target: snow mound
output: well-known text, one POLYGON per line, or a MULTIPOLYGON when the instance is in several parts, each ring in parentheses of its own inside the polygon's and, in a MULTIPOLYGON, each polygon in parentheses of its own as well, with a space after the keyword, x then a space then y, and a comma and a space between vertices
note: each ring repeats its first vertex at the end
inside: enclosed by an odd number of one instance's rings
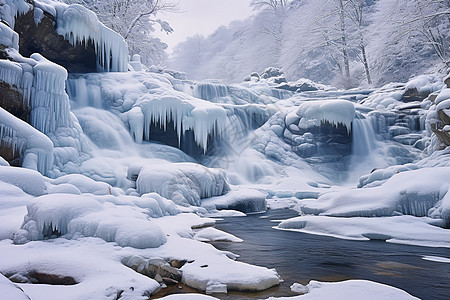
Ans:
POLYGON ((2 181, 18 187, 26 193, 35 196, 40 196, 46 193, 46 188, 47 190, 45 179, 41 174, 33 170, 23 168, 11 167, 6 167, 0 167, 0 181, 2 181))
POLYGON ((69 184, 75 187, 82 193, 88 193, 96 195, 118 195, 117 188, 112 188, 109 184, 102 182, 95 181, 90 178, 80 174, 71 174, 69 175, 62 176, 56 179, 51 180, 50 182, 55 185, 69 184))
POLYGON ((15 237, 15 243, 24 243, 31 240, 40 240, 53 237, 64 236, 70 239, 84 236, 93 237, 98 237, 108 242, 115 242, 121 247, 148 248, 155 248, 165 243, 167 239, 163 231, 144 214, 132 207, 126 206, 118 207, 108 203, 102 204, 94 199, 83 196, 64 194, 53 194, 35 198, 27 207, 28 213, 25 217, 22 230, 18 231, 15 237))
POLYGON ((267 210, 266 200, 267 194, 260 192, 256 190, 248 189, 241 189, 237 190, 233 190, 222 196, 214 197, 202 200, 201 206, 209 210, 235 210, 247 213, 261 212, 267 210))
POLYGON ((207 168, 197 164, 191 163, 176 163, 174 164, 163 164, 148 166, 144 166, 139 173, 136 183, 138 194, 143 194, 155 192, 164 197, 173 201, 178 204, 186 206, 191 205, 200 206, 201 202, 200 200, 209 197, 223 195, 229 190, 224 171, 220 169, 207 168))
POLYGON ((193 263, 187 264, 182 268, 183 274, 183 283, 190 286, 203 291, 214 290, 214 288, 220 287, 220 290, 235 291, 260 291, 279 284, 280 279, 276 271, 261 267, 253 266, 239 262, 230 260, 224 255, 218 256, 214 264, 204 265, 196 261, 193 263))

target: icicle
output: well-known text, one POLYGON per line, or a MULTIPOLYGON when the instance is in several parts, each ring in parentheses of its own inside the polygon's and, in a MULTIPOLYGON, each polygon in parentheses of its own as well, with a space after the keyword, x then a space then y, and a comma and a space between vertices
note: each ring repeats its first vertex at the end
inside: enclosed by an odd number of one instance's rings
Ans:
MULTIPOLYGON (((208 141, 208 135, 214 135, 221 136, 225 129, 226 125, 226 112, 223 108, 211 103, 205 101, 194 99, 180 99, 173 96, 162 96, 146 95, 145 98, 141 99, 139 105, 144 115, 144 119, 143 134, 147 140, 150 138, 150 125, 157 123, 165 130, 169 122, 173 121, 177 131, 179 144, 183 133, 189 130, 193 131, 196 143, 206 152, 208 141)), ((138 128, 134 124, 133 128, 138 128)))
POLYGON ((320 126, 320 123, 327 122, 336 127, 343 124, 346 128, 349 135, 351 131, 351 124, 355 117, 355 108, 352 102, 344 100, 321 100, 317 101, 308 101, 300 104, 296 114, 301 118, 299 125, 302 128, 308 128, 314 126, 320 126))
POLYGON ((0 140, 8 146, 12 148, 14 152, 17 151, 24 156, 23 166, 36 170, 45 175, 51 169, 53 162, 53 144, 49 138, 28 124, 12 115, 2 108, 0 108, 0 140))
POLYGON ((119 34, 104 26, 93 12, 78 4, 73 4, 57 12, 57 32, 68 40, 72 45, 81 44, 87 45, 91 41, 93 42, 99 65, 100 71, 115 72, 126 72, 128 69, 128 47, 124 39, 119 34))

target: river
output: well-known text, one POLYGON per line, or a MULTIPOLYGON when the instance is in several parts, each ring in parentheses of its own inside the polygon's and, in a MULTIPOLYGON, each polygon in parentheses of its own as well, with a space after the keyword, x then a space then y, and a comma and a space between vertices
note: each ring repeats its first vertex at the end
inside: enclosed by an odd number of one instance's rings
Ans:
POLYGON ((230 251, 240 256, 239 261, 276 269, 284 281, 281 285, 259 293, 243 293, 215 294, 215 298, 226 299, 265 298, 271 296, 285 296, 296 295, 290 291, 289 286, 295 282, 306 284, 311 280, 328 281, 339 281, 349 279, 364 279, 382 283, 402 289, 415 296, 423 299, 444 300, 450 299, 450 264, 423 260, 422 256, 429 256, 450 257, 450 248, 435 248, 395 244, 379 241, 349 241, 331 237, 312 235, 298 232, 282 231, 271 228, 279 223, 273 221, 297 216, 297 212, 287 209, 271 210, 263 214, 256 214, 245 217, 230 217, 217 221, 216 228, 229 232, 243 239, 243 243, 231 243, 217 242, 213 244, 219 249, 230 251))

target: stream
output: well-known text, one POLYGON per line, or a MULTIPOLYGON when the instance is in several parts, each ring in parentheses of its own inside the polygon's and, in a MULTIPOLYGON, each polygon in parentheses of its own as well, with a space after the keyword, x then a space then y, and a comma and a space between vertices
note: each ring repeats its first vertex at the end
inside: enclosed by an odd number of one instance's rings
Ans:
POLYGON ((213 296, 222 299, 266 298, 273 296, 291 296, 296 294, 291 292, 289 286, 296 282, 306 284, 311 280, 326 281, 340 281, 350 279, 365 279, 393 286, 404 290, 414 296, 424 299, 449 299, 450 291, 450 264, 424 260, 422 256, 450 257, 450 249, 425 247, 389 243, 381 241, 352 241, 297 232, 283 231, 273 229, 278 223, 274 221, 297 216, 297 212, 287 209, 270 210, 263 214, 256 214, 245 217, 229 217, 217 221, 216 228, 231 233, 245 241, 241 243, 233 243, 217 242, 213 243, 216 248, 232 252, 241 256, 237 260, 244 262, 276 269, 284 281, 278 286, 259 293, 241 293, 217 294, 213 296))

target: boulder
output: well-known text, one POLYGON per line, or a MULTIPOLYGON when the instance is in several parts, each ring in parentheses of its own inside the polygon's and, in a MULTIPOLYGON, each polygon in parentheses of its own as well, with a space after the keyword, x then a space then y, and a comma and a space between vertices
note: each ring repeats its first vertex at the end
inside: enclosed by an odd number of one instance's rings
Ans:
POLYGON ((415 87, 413 88, 406 89, 406 90, 403 94, 401 100, 403 102, 408 102, 421 101, 428 97, 430 93, 430 90, 426 90, 420 91, 415 87))
POLYGON ((448 75, 444 80, 445 85, 446 83, 447 88, 450 88, 450 75, 448 75))
POLYGON ((178 269, 172 266, 165 260, 161 258, 153 258, 149 259, 139 256, 131 256, 133 257, 125 258, 122 262, 123 264, 131 268, 137 272, 146 276, 153 278, 159 282, 163 282, 167 284, 175 284, 181 281, 182 277, 182 272, 178 269))

